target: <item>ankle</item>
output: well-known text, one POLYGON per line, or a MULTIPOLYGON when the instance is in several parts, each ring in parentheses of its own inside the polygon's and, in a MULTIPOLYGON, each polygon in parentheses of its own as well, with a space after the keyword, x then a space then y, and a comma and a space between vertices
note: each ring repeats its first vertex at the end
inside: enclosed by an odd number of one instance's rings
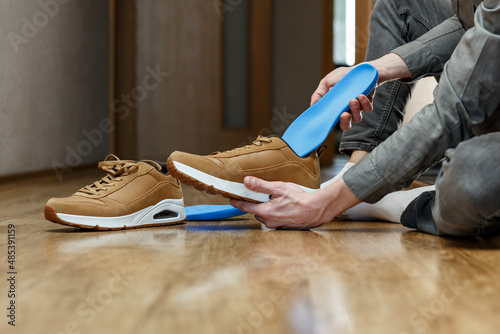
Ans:
POLYGON ((350 159, 349 160, 350 163, 355 163, 355 164, 361 161, 364 157, 368 155, 369 153, 368 151, 360 150, 354 150, 351 155, 350 159))

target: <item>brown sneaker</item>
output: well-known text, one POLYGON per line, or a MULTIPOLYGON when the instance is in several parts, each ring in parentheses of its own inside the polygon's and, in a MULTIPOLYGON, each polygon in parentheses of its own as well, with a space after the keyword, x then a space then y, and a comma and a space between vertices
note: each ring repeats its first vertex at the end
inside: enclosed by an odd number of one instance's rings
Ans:
POLYGON ((244 186, 243 179, 247 176, 254 176, 269 181, 279 181, 293 183, 307 192, 314 192, 320 189, 320 176, 319 159, 315 151, 305 158, 298 157, 289 146, 281 139, 277 137, 263 137, 259 136, 252 144, 224 152, 215 152, 208 156, 200 156, 176 151, 167 159, 167 166, 172 175, 184 183, 213 194, 220 194, 229 198, 250 200, 260 202, 269 202, 269 195, 252 191, 244 186))
POLYGON ((98 167, 108 173, 102 179, 82 188, 68 198, 53 198, 48 201, 45 208, 45 219, 60 224, 84 228, 103 230, 112 230, 167 225, 181 222, 185 220, 185 215, 182 191, 179 181, 168 174, 166 167, 152 161, 143 161, 119 160, 115 155, 109 155, 104 161, 99 163, 98 167))

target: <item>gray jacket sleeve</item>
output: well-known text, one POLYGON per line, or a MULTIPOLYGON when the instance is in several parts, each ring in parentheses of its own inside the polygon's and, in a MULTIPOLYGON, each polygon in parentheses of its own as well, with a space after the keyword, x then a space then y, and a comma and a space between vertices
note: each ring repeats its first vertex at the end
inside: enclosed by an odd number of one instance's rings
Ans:
POLYGON ((411 75, 411 79, 402 81, 409 81, 416 80, 424 76, 431 75, 437 75, 441 73, 445 64, 450 58, 457 45, 465 32, 465 30, 458 18, 455 16, 446 20, 416 40, 396 48, 392 52, 397 54, 404 60, 410 71, 411 75))
POLYGON ((364 159, 344 174, 343 179, 358 199, 372 204, 388 193, 405 187, 417 176, 442 158, 446 149, 456 147, 458 143, 473 136, 473 127, 491 122, 491 118, 498 118, 500 99, 500 3, 495 0, 485 0, 476 11, 475 26, 466 32, 444 68, 440 82, 434 92, 435 101, 417 114, 413 119, 376 148, 364 159))

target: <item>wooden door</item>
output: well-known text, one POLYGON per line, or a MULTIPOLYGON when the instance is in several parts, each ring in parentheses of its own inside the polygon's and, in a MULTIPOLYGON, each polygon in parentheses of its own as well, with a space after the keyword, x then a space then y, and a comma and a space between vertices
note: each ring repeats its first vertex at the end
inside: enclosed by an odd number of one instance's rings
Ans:
POLYGON ((243 127, 229 128, 224 124, 224 72, 223 31, 225 15, 231 15, 232 6, 237 6, 238 2, 195 0, 136 1, 130 0, 120 1, 120 8, 112 1, 113 14, 112 39, 112 60, 114 72, 111 83, 111 111, 114 121, 113 150, 130 158, 165 160, 172 151, 179 150, 200 154, 207 154, 217 150, 230 148, 244 142, 269 128, 271 104, 271 56, 271 0, 253 0, 249 2, 248 35, 248 102, 249 112, 248 122, 243 127))

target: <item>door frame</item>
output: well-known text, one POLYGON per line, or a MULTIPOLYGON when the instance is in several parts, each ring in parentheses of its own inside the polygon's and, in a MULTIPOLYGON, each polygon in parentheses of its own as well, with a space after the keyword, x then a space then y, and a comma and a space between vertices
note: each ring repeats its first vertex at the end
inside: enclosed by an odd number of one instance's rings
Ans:
POLYGON ((136 121, 136 108, 131 106, 129 115, 123 119, 116 117, 116 101, 119 101, 121 93, 125 92, 129 92, 136 86, 136 13, 136 0, 121 0, 118 6, 116 0, 109 0, 110 12, 110 24, 109 35, 110 43, 109 52, 110 56, 109 91, 109 108, 111 124, 110 141, 110 149, 112 153, 127 159, 136 159, 137 136, 136 121))

